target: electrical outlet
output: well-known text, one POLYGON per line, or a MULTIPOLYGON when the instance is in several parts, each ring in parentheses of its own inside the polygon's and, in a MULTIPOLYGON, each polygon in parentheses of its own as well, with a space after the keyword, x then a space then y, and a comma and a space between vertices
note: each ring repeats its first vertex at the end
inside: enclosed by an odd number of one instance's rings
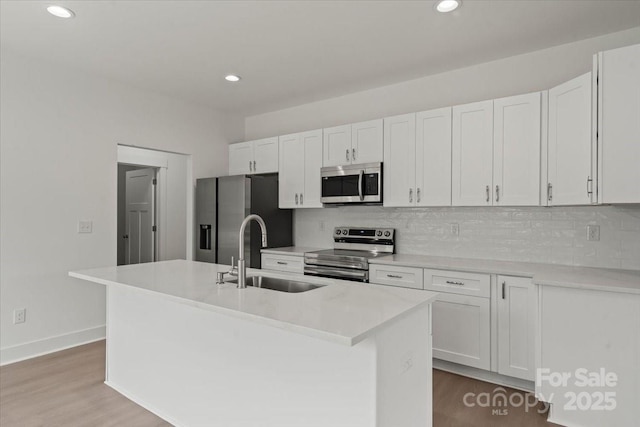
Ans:
POLYGON ((78 233, 92 233, 92 221, 82 221, 82 220, 78 222, 78 233))
POLYGON ((590 241, 599 241, 600 239, 600 229, 599 225, 587 225, 587 240, 590 241))
POLYGON ((319 220, 319 231, 325 231, 325 221, 321 220, 320 222, 319 220))
POLYGON ((455 223, 451 224, 451 234, 455 236, 458 236, 459 234, 459 225, 458 223, 455 223))
POLYGON ((15 324, 24 323, 26 320, 26 311, 25 307, 20 309, 15 309, 13 313, 13 323, 15 324))

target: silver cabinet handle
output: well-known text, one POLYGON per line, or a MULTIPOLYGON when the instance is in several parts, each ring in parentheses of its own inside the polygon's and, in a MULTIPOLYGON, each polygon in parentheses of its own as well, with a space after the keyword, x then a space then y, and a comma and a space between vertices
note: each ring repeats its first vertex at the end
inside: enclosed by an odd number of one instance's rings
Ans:
POLYGON ((488 184, 486 187, 486 202, 488 203, 490 200, 490 188, 488 184))
POLYGON ((356 158, 356 151, 354 147, 352 150, 352 160, 354 160, 355 162, 356 158))
POLYGON ((402 279, 403 277, 399 275, 389 274, 387 274, 388 279, 389 278, 402 279))
POLYGON ((252 161, 249 161, 249 170, 251 173, 252 169, 252 161))
POLYGON ((409 202, 412 203, 413 201, 413 190, 411 187, 409 190, 409 202))
POLYGON ((253 171, 255 172, 257 170, 256 167, 256 162, 254 159, 253 164, 253 171))
POLYGON ((300 205, 304 204, 303 203, 303 195, 304 194, 300 193, 300 205))
POLYGON ((506 282, 503 281, 502 284, 502 299, 506 299, 506 282))
POLYGON ((499 202, 500 192, 499 194, 500 188, 499 190, 499 185, 496 185, 496 202, 499 202))
POLYGON ((349 161, 349 149, 346 149, 346 161, 349 161))
POLYGON ((299 201, 298 194, 297 192, 295 195, 295 204, 298 205, 299 201))
POLYGON ((548 183, 547 187, 547 191, 548 201, 551 202, 552 200, 552 184, 550 183, 548 183))
POLYGON ((591 196, 593 191, 592 190, 592 180, 588 175, 587 180, 587 195, 590 196, 591 196))
POLYGON ((416 202, 420 203, 420 188, 417 188, 416 193, 416 202))
POLYGON ((466 284, 463 282, 457 281, 453 281, 447 280, 446 283, 452 285, 464 286, 466 284))
POLYGON ((280 265, 288 265, 288 264, 287 262, 277 261, 277 264, 280 265))

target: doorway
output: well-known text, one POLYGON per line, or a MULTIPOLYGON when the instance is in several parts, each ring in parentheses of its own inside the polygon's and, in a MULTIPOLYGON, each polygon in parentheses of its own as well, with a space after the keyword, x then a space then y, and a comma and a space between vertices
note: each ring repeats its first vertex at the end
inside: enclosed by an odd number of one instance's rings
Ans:
POLYGON ((158 260, 157 218, 156 214, 157 210, 156 204, 157 196, 157 174, 158 168, 150 168, 133 165, 118 164, 118 242, 117 265, 122 265, 152 262, 158 260))

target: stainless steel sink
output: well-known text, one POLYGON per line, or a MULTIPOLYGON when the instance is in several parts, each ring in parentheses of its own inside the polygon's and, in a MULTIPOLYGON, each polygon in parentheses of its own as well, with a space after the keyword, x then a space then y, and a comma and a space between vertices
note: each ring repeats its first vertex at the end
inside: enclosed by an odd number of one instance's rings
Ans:
MULTIPOLYGON (((319 285, 286 279, 275 278, 262 276, 251 276, 246 278, 246 285, 266 289, 290 293, 297 293, 309 291, 326 285, 319 285)), ((237 278, 226 281, 230 283, 237 283, 237 278)))

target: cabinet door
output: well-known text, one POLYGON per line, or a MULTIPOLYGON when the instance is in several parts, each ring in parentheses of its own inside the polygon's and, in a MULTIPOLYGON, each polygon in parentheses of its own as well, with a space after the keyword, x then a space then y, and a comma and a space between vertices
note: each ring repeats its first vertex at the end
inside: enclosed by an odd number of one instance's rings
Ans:
POLYGON ((541 113, 541 94, 537 92, 528 94, 494 100, 493 172, 494 205, 511 206, 539 206, 540 193, 541 113))
POLYGON ((433 345, 433 357, 481 369, 490 370, 490 300, 486 298, 444 293, 439 293, 432 305, 433 313, 432 323, 433 345))
POLYGON ((322 166, 337 166, 351 164, 352 155, 351 148, 351 125, 344 125, 330 128, 326 128, 323 130, 322 159, 322 166))
POLYGON ((591 72, 581 76, 549 90, 548 183, 547 195, 550 205, 583 205, 591 203, 591 196, 588 186, 588 181, 591 177, 592 159, 591 128, 591 99, 592 95, 591 72))
POLYGON ((640 169, 639 165, 640 153, 640 44, 604 52, 599 55, 599 118, 600 176, 600 201, 604 203, 640 203, 640 169))
POLYGON ((392 207, 415 206, 415 193, 416 171, 415 147, 416 143, 415 124, 416 113, 384 118, 384 173, 383 202, 384 206, 392 207))
POLYGON ((229 175, 240 175, 253 173, 253 162, 254 158, 253 147, 253 141, 238 143, 229 145, 229 175))
POLYGON ((383 119, 357 123, 351 125, 351 155, 352 163, 371 163, 383 161, 383 119))
POLYGON ((298 207, 300 194, 303 192, 304 184, 304 175, 305 171, 304 164, 304 160, 305 150, 300 138, 300 134, 293 134, 279 137, 279 207, 285 209, 298 207))
POLYGON ((451 121, 452 109, 449 107, 440 109, 417 113, 416 118, 416 206, 451 206, 451 121))
MULTIPOLYGON (((304 184, 299 199, 300 203, 298 207, 309 208, 318 208, 322 207, 321 198, 321 175, 323 144, 323 129, 316 130, 302 133, 300 137, 304 150, 304 184)), ((298 158, 299 163, 301 158, 298 158)))
POLYGON ((535 325, 537 306, 537 294, 534 286, 530 278, 498 276, 498 373, 531 381, 535 380, 535 325))
POLYGON ((278 172, 278 137, 273 137, 254 141, 254 173, 274 173, 278 172))
POLYGON ((493 101, 484 101, 471 104, 453 107, 452 156, 452 205, 457 206, 481 206, 492 205, 493 149, 493 101))

